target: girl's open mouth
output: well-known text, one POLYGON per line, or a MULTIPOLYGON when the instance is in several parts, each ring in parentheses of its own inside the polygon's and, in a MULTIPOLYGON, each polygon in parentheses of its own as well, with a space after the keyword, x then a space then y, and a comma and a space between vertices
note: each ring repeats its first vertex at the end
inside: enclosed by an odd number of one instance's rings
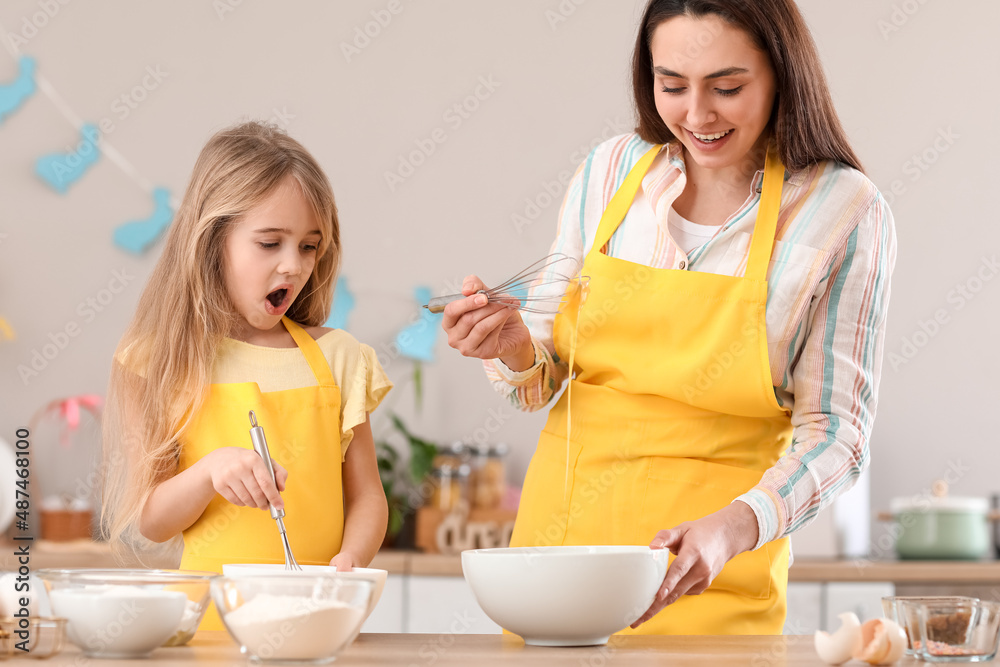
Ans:
POLYGON ((290 304, 290 299, 291 291, 287 288, 280 288, 273 291, 267 295, 265 303, 265 308, 270 315, 283 314, 290 304))

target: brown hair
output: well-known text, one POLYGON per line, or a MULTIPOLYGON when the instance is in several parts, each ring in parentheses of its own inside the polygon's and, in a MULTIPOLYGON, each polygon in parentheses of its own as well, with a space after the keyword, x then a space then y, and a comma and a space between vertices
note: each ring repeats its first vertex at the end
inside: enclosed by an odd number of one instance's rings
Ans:
POLYGON ((666 143, 675 137, 656 111, 650 44, 655 29, 666 20, 682 15, 698 18, 713 14, 748 34, 758 48, 768 55, 776 77, 776 99, 769 126, 783 161, 790 171, 797 171, 824 160, 835 160, 863 172, 862 164, 851 147, 835 110, 814 42, 803 18, 793 0, 650 0, 645 10, 636 41, 633 58, 633 91, 638 119, 637 133, 645 141, 656 144, 666 143))
POLYGON ((112 546, 151 547, 138 531, 138 521, 152 488, 176 472, 180 436, 200 404, 210 382, 212 365, 220 341, 232 332, 239 315, 227 292, 224 243, 233 227, 287 178, 294 179, 313 211, 321 233, 315 266, 301 293, 286 313, 289 318, 307 326, 323 325, 328 316, 341 253, 337 212, 330 183, 314 157, 302 145, 275 126, 250 121, 216 133, 202 149, 158 260, 140 298, 134 316, 116 350, 108 392, 104 423, 104 481, 101 528, 112 546))

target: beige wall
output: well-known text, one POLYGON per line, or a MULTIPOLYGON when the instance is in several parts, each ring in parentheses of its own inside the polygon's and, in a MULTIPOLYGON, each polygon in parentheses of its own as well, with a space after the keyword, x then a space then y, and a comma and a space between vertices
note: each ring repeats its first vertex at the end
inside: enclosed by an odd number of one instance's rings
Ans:
MULTIPOLYGON (((29 38, 23 49, 72 110, 85 120, 112 119, 115 129, 104 138, 136 171, 135 178, 181 195, 198 149, 212 132, 243 117, 275 117, 318 156, 332 180, 340 208, 346 253, 343 271, 359 300, 348 329, 381 353, 415 311, 411 289, 421 283, 442 292, 471 271, 495 282, 544 254, 554 234, 558 203, 545 199, 597 139, 630 129, 628 61, 641 0, 509 0, 489 3, 464 0, 354 0, 350 2, 235 0, 140 4, 126 0, 6 0, 0 7, 0 24, 29 38), (404 182, 391 189, 384 176, 439 128, 445 140, 404 182), (149 66, 166 74, 125 117, 118 99, 141 85, 149 66), (362 50, 346 56, 342 46, 373 20, 373 11, 387 22, 362 50), (447 111, 479 92, 466 119, 447 111), (534 215, 528 226, 516 227, 513 215, 534 215), (50 19, 39 14, 46 5, 59 8, 50 19), (34 35, 25 22, 45 23, 34 35), (538 212, 526 200, 541 200, 538 212)), ((881 405, 872 444, 873 508, 887 508, 890 497, 919 491, 951 466, 961 470, 954 492, 972 496, 1000 490, 995 432, 999 284, 992 263, 1000 233, 987 199, 998 149, 996 67, 1000 5, 993 0, 801 0, 801 5, 818 42, 842 118, 875 183, 892 198, 900 245, 886 349, 905 361, 884 368, 881 405), (966 285, 980 290, 971 300, 955 290, 966 285), (926 166, 911 157, 926 153, 926 166)), ((0 436, 8 440, 39 406, 58 395, 104 391, 110 357, 160 249, 132 257, 111 245, 115 225, 149 214, 149 196, 107 156, 65 195, 55 195, 32 174, 36 157, 76 142, 75 131, 49 99, 38 93, 0 127, 0 312, 17 330, 17 341, 0 343, 0 436), (38 376, 22 383, 16 369, 72 322, 80 330, 38 376), (132 277, 98 314, 78 305, 106 290, 118 271, 132 277)), ((455 354, 440 342, 437 363, 425 368, 425 406, 416 416, 408 362, 396 358, 386 365, 398 388, 388 402, 420 432, 441 441, 469 437, 488 424, 503 422, 494 437, 513 444, 513 477, 520 479, 545 416, 515 414, 489 388, 477 363, 455 354)), ((79 475, 90 453, 82 450, 58 455, 51 428, 37 432, 36 454, 59 466, 63 485, 79 475)), ((0 50, 0 82, 15 75, 13 60, 0 50)), ((97 442, 92 431, 80 441, 97 442)))

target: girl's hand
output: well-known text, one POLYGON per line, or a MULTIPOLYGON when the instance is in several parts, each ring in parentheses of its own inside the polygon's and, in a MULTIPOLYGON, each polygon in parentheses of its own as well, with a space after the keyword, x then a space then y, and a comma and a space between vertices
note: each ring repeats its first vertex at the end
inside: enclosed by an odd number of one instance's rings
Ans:
POLYGON ((354 557, 350 554, 345 552, 341 552, 334 557, 330 562, 330 565, 336 567, 338 572, 352 572, 355 562, 354 557))
MULTIPOLYGON (((450 303, 445 308, 442 326, 448 336, 448 344, 465 356, 486 359, 500 358, 513 370, 523 370, 531 365, 534 356, 530 334, 517 309, 503 304, 487 302, 487 296, 475 293, 487 287, 477 276, 469 275, 463 283, 462 292, 467 298, 450 303), (524 366, 524 360, 528 360, 527 366, 519 369, 513 366, 524 366)), ((510 303, 516 303, 516 299, 510 296, 510 303)))
POLYGON ((758 536, 758 524, 752 509, 744 502, 735 502, 722 509, 699 520, 682 523, 672 529, 659 531, 651 544, 651 548, 668 548, 675 556, 668 569, 663 582, 651 606, 631 627, 635 628, 650 619, 664 607, 674 602, 683 595, 697 595, 706 590, 728 561, 737 555, 754 547, 758 536))
POLYGON ((284 490, 288 474, 287 470, 271 458, 275 474, 275 481, 271 480, 266 466, 261 458, 255 451, 239 447, 223 447, 213 451, 202 459, 208 468, 212 485, 216 492, 234 505, 268 509, 269 503, 278 509, 283 509, 283 501, 278 492, 284 490))

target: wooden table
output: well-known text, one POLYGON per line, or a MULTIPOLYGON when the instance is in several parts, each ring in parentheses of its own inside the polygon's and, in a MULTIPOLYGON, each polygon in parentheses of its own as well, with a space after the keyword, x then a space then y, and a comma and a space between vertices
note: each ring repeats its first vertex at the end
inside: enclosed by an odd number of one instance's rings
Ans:
MULTIPOLYGON (((482 635, 362 634, 333 664, 339 667, 370 665, 398 665, 424 667, 518 665, 524 667, 604 667, 608 665, 674 667, 693 665, 704 667, 800 667, 825 665, 815 654, 812 636, 678 636, 674 637, 652 636, 613 637, 607 645, 599 647, 553 648, 527 646, 515 636, 482 635)), ((230 667, 248 664, 235 643, 224 632, 201 632, 185 647, 156 649, 149 660, 88 660, 73 646, 41 664, 96 667, 114 667, 137 666, 151 662, 163 665, 216 665, 230 667)), ((906 658, 897 665, 918 665, 914 658, 906 658)))

